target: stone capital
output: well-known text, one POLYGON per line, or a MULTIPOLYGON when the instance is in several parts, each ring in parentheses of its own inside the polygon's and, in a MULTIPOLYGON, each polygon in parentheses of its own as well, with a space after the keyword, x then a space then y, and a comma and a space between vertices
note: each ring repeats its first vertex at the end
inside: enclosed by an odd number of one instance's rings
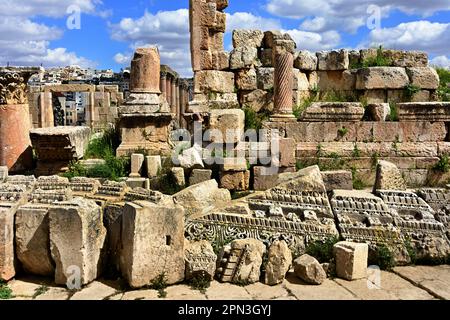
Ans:
POLYGON ((26 95, 28 81, 32 75, 40 72, 42 68, 32 68, 10 67, 2 67, 0 70, 0 105, 13 105, 24 104, 28 103, 27 94, 26 95))

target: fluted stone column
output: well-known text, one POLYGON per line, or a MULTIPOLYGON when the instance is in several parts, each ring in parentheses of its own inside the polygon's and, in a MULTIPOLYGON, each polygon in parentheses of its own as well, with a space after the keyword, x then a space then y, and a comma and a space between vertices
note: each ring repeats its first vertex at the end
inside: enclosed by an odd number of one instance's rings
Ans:
POLYGON ((31 126, 30 115, 27 94, 27 82, 32 75, 40 72, 41 68, 0 68, 0 166, 7 166, 10 172, 18 172, 27 170, 32 167, 32 151, 29 133, 31 126))
POLYGON ((293 114, 293 100, 292 96, 293 86, 293 54, 284 50, 276 50, 274 56, 275 64, 274 87, 275 91, 274 102, 274 114, 271 118, 272 121, 282 121, 291 119, 295 120, 295 116, 293 114))

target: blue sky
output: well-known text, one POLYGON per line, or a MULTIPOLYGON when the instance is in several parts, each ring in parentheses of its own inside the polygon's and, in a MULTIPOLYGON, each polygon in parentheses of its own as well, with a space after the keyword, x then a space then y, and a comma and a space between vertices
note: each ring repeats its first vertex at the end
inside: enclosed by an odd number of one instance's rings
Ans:
MULTIPOLYGON (((158 45, 161 51, 162 62, 171 66, 185 76, 191 76, 189 42, 188 11, 188 0, 130 0, 126 1, 108 0, 0 0, 0 64, 26 65, 63 66, 72 64, 103 69, 110 68, 117 70, 128 65, 135 46, 158 45), (65 25, 68 18, 67 10, 71 5, 81 10, 80 29, 71 30, 65 25)), ((267 30, 280 29, 291 34, 300 49, 315 51, 343 48, 362 48, 382 44, 388 48, 428 51, 432 63, 450 67, 450 0, 301 0, 230 0, 230 6, 224 11, 228 14, 225 50, 231 50, 231 31, 238 28, 267 30), (367 22, 373 12, 380 12, 380 29, 368 29, 367 22), (375 10, 368 13, 371 5, 376 5, 375 10)))

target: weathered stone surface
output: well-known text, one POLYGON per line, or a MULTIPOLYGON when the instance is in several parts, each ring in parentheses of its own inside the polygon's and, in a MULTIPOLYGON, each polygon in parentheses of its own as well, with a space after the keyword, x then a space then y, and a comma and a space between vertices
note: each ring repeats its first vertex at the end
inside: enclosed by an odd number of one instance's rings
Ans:
POLYGON ((309 82, 311 88, 316 88, 323 92, 322 95, 324 97, 329 94, 333 94, 335 92, 342 92, 342 96, 346 94, 350 96, 355 89, 356 83, 356 70, 346 70, 344 71, 313 71, 309 76, 309 82))
POLYGON ((365 110, 360 103, 354 102, 318 102, 314 103, 303 112, 302 117, 302 121, 318 122, 327 121, 361 121, 364 115, 365 110))
POLYGON ((0 280, 8 281, 14 277, 16 273, 15 269, 14 248, 14 217, 16 209, 12 208, 0 208, 0 225, 2 226, 0 229, 0 280))
POLYGON ((132 61, 131 62, 131 72, 133 75, 130 79, 130 89, 132 93, 141 92, 160 93, 160 77, 155 77, 154 74, 160 74, 160 57, 158 48, 137 48, 132 61))
POLYGON ((296 142, 294 139, 290 138, 282 138, 278 140, 279 150, 278 158, 279 162, 278 165, 281 167, 292 167, 296 165, 295 150, 296 146, 296 142))
POLYGON ((230 69, 233 70, 244 69, 248 69, 256 66, 256 67, 260 66, 260 62, 258 60, 258 52, 257 48, 249 46, 241 46, 243 47, 238 47, 233 50, 230 54, 230 69))
POLYGON ((383 160, 379 160, 377 164, 377 172, 375 185, 373 190, 406 190, 406 184, 402 176, 400 171, 395 164, 383 160))
POLYGON ((435 122, 438 121, 450 121, 450 102, 414 102, 410 103, 401 103, 397 104, 398 112, 398 116, 400 121, 415 121, 419 120, 435 122))
POLYGON ((104 300, 110 296, 114 295, 118 290, 111 286, 106 283, 98 282, 100 281, 95 281, 73 295, 69 300, 82 300, 80 301, 104 300))
POLYGON ((273 49, 280 45, 283 46, 284 42, 288 43, 289 42, 291 44, 287 45, 286 43, 286 48, 288 52, 294 54, 296 46, 295 42, 289 34, 287 33, 284 34, 279 31, 275 30, 271 30, 273 31, 266 31, 264 34, 264 47, 266 48, 273 49))
POLYGON ((232 37, 233 47, 235 48, 245 46, 253 47, 258 48, 262 46, 262 42, 264 38, 264 34, 262 31, 258 30, 245 30, 239 29, 241 30, 233 30, 232 37))
POLYGON ((336 171, 322 171, 321 174, 327 191, 331 191, 336 189, 345 190, 353 190, 353 179, 351 171, 341 170, 336 171))
POLYGON ((162 166, 161 156, 147 156, 146 159, 147 175, 149 178, 158 176, 159 172, 160 173, 162 166))
POLYGON ((150 179, 141 177, 131 177, 126 180, 126 182, 127 186, 132 189, 139 188, 148 189, 146 190, 150 189, 150 179))
POLYGON ((196 93, 206 92, 217 93, 233 93, 235 86, 235 77, 233 72, 229 72, 212 70, 207 70, 203 71, 199 71, 195 73, 194 82, 194 88, 196 93))
POLYGON ((327 52, 323 51, 317 53, 318 63, 318 70, 325 70, 323 71, 331 70, 345 70, 349 69, 349 56, 347 50, 342 50, 338 51, 331 51, 327 52))
POLYGON ((282 51, 278 52, 277 49, 274 55, 275 68, 274 77, 274 114, 271 119, 277 119, 282 121, 288 119, 295 120, 293 113, 293 93, 292 93, 294 77, 293 66, 293 54, 288 51, 282 51))
POLYGON ((269 247, 268 254, 268 262, 265 269, 265 283, 272 286, 283 282, 288 271, 289 271, 292 264, 292 254, 286 242, 277 240, 269 247))
POLYGON ((172 176, 173 176, 177 186, 183 188, 184 188, 186 184, 184 170, 183 168, 172 168, 171 170, 172 176))
POLYGON ((199 241, 197 242, 189 242, 185 247, 186 276, 186 280, 192 279, 198 276, 209 280, 213 279, 215 274, 216 268, 217 256, 214 252, 212 245, 207 241, 199 241))
POLYGON ((265 111, 269 111, 267 112, 273 111, 273 94, 264 90, 257 89, 250 92, 245 92, 240 95, 240 102, 242 106, 248 107, 256 112, 265 111))
POLYGON ((51 206, 49 210, 50 230, 50 245, 52 258, 56 264, 55 279, 55 283, 65 285, 70 280, 70 276, 79 272, 81 285, 88 284, 99 276, 101 271, 101 252, 103 248, 106 236, 106 230, 103 225, 101 208, 96 205, 94 201, 76 197, 73 201, 60 203, 56 205, 51 206))
POLYGON ((257 83, 258 89, 265 90, 272 90, 274 87, 274 68, 258 68, 257 71, 257 83))
POLYGON ((250 182, 250 171, 241 171, 235 172, 230 171, 226 172, 221 172, 220 177, 220 186, 225 189, 237 191, 244 191, 249 190, 250 182))
POLYGON ((325 186, 320 170, 318 166, 313 166, 300 170, 298 172, 291 174, 288 173, 287 180, 283 182, 283 177, 279 177, 279 182, 281 183, 278 187, 280 188, 294 190, 298 190, 316 192, 326 192, 325 186))
POLYGON ((131 157, 131 170, 130 177, 141 177, 143 165, 144 164, 145 156, 142 154, 132 154, 131 157))
POLYGON ((406 87, 409 83, 409 78, 404 68, 396 67, 373 67, 369 68, 359 69, 357 75, 356 86, 356 90, 388 89, 402 89, 406 87))
POLYGON ((15 228, 16 228, 15 238, 17 256, 26 273, 44 276, 53 276, 55 271, 55 264, 51 256, 50 245, 50 236, 48 210, 48 205, 27 205, 19 208, 16 214, 15 228))
POLYGON ((191 175, 189 179, 189 183, 191 186, 197 184, 211 180, 212 174, 212 170, 206 169, 193 169, 191 175))
POLYGON ((415 68, 407 68, 406 71, 410 79, 411 84, 418 87, 422 89, 430 89, 434 90, 438 88, 440 80, 439 81, 439 76, 434 68, 430 67, 417 67, 415 68))
POLYGON ((238 157, 234 158, 230 157, 222 158, 223 162, 221 167, 222 171, 228 172, 226 171, 236 171, 234 172, 242 171, 246 171, 247 169, 247 161, 245 157, 238 157))
POLYGON ((216 180, 211 180, 189 187, 174 195, 175 203, 182 204, 185 209, 186 216, 191 218, 201 216, 206 214, 216 206, 224 205, 232 199, 229 191, 225 189, 219 189, 218 184, 216 180))
POLYGON ((301 70, 302 71, 315 71, 317 68, 318 60, 317 55, 314 54, 308 51, 300 51, 296 54, 294 62, 294 67, 301 70))
POLYGON ((5 182, 8 176, 8 167, 6 166, 1 166, 0 169, 0 183, 1 183, 5 182))
POLYGON ((244 70, 239 70, 236 75, 236 85, 237 89, 242 90, 248 90, 248 91, 257 89, 257 77, 256 70, 254 69, 242 69, 244 70))
POLYGON ((314 258, 306 254, 298 258, 293 262, 294 272, 297 277, 303 281, 309 284, 318 285, 322 284, 327 278, 327 276, 324 270, 318 261, 314 258))
POLYGON ((350 281, 355 280, 366 278, 367 274, 368 254, 368 245, 364 243, 340 242, 333 247, 335 256, 337 276, 350 281))
POLYGON ((240 141, 244 133, 245 125, 245 114, 243 110, 239 109, 229 109, 225 110, 211 110, 210 115, 210 121, 209 125, 210 133, 209 137, 210 141, 217 143, 236 143, 240 141))
POLYGON ((260 166, 254 166, 253 168, 254 174, 254 176, 253 189, 257 191, 264 191, 274 187, 277 183, 278 179, 278 174, 269 174, 268 168, 267 168, 260 166))
POLYGON ((169 202, 165 203, 155 204, 144 201, 137 201, 135 202, 126 204, 122 218, 122 233, 121 268, 122 273, 132 288, 139 288, 150 284, 150 282, 165 272, 167 284, 173 284, 183 280, 185 271, 184 252, 184 211, 182 207, 174 205, 169 202))
POLYGON ((310 87, 308 79, 306 74, 302 72, 301 73, 298 69, 294 69, 293 72, 294 72, 293 89, 295 90, 302 91, 306 91, 310 90, 310 87))
POLYGON ((391 109, 389 103, 379 103, 377 104, 369 104, 366 109, 370 115, 372 121, 388 121, 390 118, 391 109))
POLYGON ((224 248, 220 258, 221 264, 217 271, 219 278, 222 282, 243 283, 254 283, 259 281, 263 256, 266 251, 266 246, 261 242, 255 239, 242 239, 240 240, 235 240, 228 246, 224 248), (235 262, 239 260, 239 264, 235 262))
MULTIPOLYGON (((427 53, 418 51, 412 51, 390 50, 383 50, 383 57, 390 61, 392 66, 399 67, 428 67, 428 57, 427 53)), ((378 50, 374 48, 372 49, 365 49, 360 51, 361 57, 361 61, 364 61, 368 58, 373 58, 377 56, 378 50)))
POLYGON ((202 156, 202 149, 199 145, 195 144, 192 148, 187 149, 183 151, 181 155, 178 156, 179 165, 183 168, 185 169, 189 169, 197 167, 203 168, 204 166, 202 156))

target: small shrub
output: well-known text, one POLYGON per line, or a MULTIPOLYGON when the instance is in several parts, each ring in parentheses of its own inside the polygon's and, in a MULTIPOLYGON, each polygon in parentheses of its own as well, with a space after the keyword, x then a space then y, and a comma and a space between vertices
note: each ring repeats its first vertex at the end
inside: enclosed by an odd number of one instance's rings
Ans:
POLYGON ((205 294, 206 290, 210 287, 211 281, 210 277, 206 275, 202 272, 202 274, 195 275, 189 282, 189 286, 194 290, 198 290, 199 291, 203 294, 205 294))
POLYGON ((362 62, 362 66, 363 68, 374 67, 381 67, 385 66, 388 67, 392 65, 392 60, 389 59, 385 57, 384 50, 383 46, 379 46, 377 50, 377 52, 376 56, 367 58, 362 62))
POLYGON ((385 270, 388 271, 392 270, 395 266, 395 260, 393 255, 391 251, 387 246, 383 244, 378 246, 374 253, 373 260, 371 264, 379 266, 381 270, 385 270))
POLYGON ((12 291, 7 284, 2 280, 0 280, 0 300, 7 300, 13 298, 12 291))
POLYGON ((165 272, 163 272, 154 279, 151 281, 151 285, 150 288, 158 291, 158 297, 160 298, 164 298, 167 296, 167 292, 165 290, 167 287, 167 277, 165 272))
POLYGON ((333 248, 336 243, 339 242, 339 237, 331 237, 323 241, 316 241, 309 244, 306 248, 306 254, 314 257, 321 263, 325 263, 332 262, 334 258, 333 248))
POLYGON ((349 132, 348 128, 344 127, 339 129, 338 128, 338 133, 340 137, 345 137, 348 133, 349 132))
POLYGON ((414 96, 416 94, 421 91, 421 88, 417 86, 410 84, 408 84, 404 89, 404 94, 407 99, 411 100, 414 96))
POLYGON ((450 84, 450 70, 449 70, 442 68, 436 68, 436 70, 439 76, 440 80, 440 85, 437 91, 437 93, 439 100, 447 102, 450 101, 450 89, 448 85, 450 84))
POLYGON ((355 167, 352 167, 352 181, 353 189, 358 190, 363 190, 366 186, 364 182, 358 176, 357 171, 355 167))
POLYGON ((69 170, 65 173, 61 175, 65 177, 71 179, 75 177, 80 177, 87 176, 87 171, 86 169, 80 162, 76 161, 71 161, 69 165, 69 170))
POLYGON ((441 155, 439 162, 434 165, 433 168, 436 172, 437 171, 444 173, 448 173, 450 170, 450 163, 449 156, 447 155, 443 155, 442 157, 441 155))
POLYGON ((417 261, 417 251, 413 246, 410 240, 406 240, 404 244, 409 256, 410 260, 410 264, 415 265, 417 261))
POLYGON ((355 142, 354 147, 354 148, 352 152, 352 157, 355 158, 359 158, 361 155, 361 151, 359 149, 357 144, 355 142))
POLYGON ((258 131, 262 129, 263 122, 268 120, 270 116, 268 112, 262 112, 258 113, 253 110, 252 108, 247 106, 248 107, 244 107, 245 119, 245 130, 249 130, 252 129, 258 131))
POLYGON ((305 162, 298 160, 296 162, 296 171, 302 170, 303 169, 307 167, 308 166, 305 162))
POLYGON ((116 150, 120 144, 120 140, 118 131, 113 127, 107 129, 103 132, 102 136, 94 139, 90 141, 86 150, 84 158, 87 159, 104 159, 110 155, 114 155, 116 150))

